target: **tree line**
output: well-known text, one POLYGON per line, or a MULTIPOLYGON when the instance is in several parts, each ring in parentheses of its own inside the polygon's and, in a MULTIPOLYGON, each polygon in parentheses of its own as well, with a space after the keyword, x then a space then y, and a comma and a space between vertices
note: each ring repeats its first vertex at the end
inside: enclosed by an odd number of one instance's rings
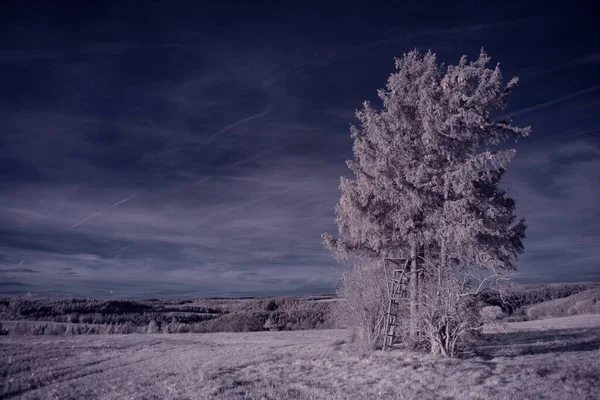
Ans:
POLYGON ((0 299, 0 321, 18 321, 10 332, 16 334, 52 335, 63 334, 117 334, 140 333, 178 333, 241 332, 271 330, 300 330, 333 328, 335 323, 331 310, 331 303, 327 301, 319 301, 327 298, 282 298, 243 300, 238 299, 218 300, 121 300, 9 297, 0 299))

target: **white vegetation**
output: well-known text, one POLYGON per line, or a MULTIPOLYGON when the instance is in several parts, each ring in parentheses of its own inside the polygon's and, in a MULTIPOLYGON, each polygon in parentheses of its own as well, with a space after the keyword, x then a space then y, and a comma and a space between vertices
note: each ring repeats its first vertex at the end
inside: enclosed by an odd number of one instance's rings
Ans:
POLYGON ((148 325, 147 329, 147 333, 150 334, 156 334, 160 333, 160 328, 156 321, 155 320, 151 320, 148 325))
POLYGON ((525 236, 525 223, 514 215, 514 202, 498 185, 515 151, 492 149, 507 140, 528 136, 530 129, 511 126, 510 120, 494 121, 494 113, 503 109, 518 81, 515 77, 503 86, 499 67, 487 68, 490 59, 483 50, 476 61, 468 63, 464 55, 458 65, 446 67, 437 63, 435 54, 414 51, 395 61, 398 71, 389 77, 386 88, 377 91, 384 107, 378 111, 367 102, 356 114, 360 124, 351 127, 354 159, 346 163, 355 175, 354 179, 341 178, 341 197, 336 207, 337 237, 324 233, 325 244, 339 260, 355 265, 372 260, 396 262, 404 257, 410 259, 408 300, 408 345, 426 344, 432 353, 452 355, 459 337, 467 331, 479 327, 470 296, 494 282, 507 279, 516 268, 516 258, 523 250, 522 240, 525 236))
POLYGON ((528 307, 526 313, 530 319, 534 319, 559 317, 582 314, 600 314, 600 287, 598 287, 580 292, 567 297, 544 302, 528 307))
POLYGON ((505 313, 504 312, 500 306, 484 306, 480 311, 480 315, 484 322, 492 322, 500 319, 504 317, 505 313))
POLYGON ((390 298, 388 283, 391 272, 389 267, 372 260, 367 260, 362 263, 358 263, 352 273, 344 273, 342 277, 342 285, 340 291, 340 298, 334 309, 334 316, 337 324, 341 327, 351 328, 352 335, 351 339, 363 345, 365 349, 373 349, 382 340, 385 321, 385 314, 387 310, 390 298))

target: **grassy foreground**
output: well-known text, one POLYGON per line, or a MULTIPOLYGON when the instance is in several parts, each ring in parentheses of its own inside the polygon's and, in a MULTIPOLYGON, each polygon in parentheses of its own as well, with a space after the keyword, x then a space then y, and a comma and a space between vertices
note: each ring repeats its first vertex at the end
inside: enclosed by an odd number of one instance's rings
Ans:
POLYGON ((0 339, 0 398, 43 399, 343 399, 536 399, 595 399, 600 390, 600 328, 595 322, 575 328, 563 329, 508 329, 490 330, 484 341, 461 359, 442 359, 426 355, 401 351, 364 353, 346 343, 347 333, 339 330, 171 335, 114 335, 47 337, 29 337, 7 336, 0 339))

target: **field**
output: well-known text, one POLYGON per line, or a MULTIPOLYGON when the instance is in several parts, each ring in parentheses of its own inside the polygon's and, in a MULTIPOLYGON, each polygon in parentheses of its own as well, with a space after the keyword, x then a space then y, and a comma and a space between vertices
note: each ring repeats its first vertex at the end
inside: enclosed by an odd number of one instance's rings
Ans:
POLYGON ((491 326, 480 343, 460 358, 446 359, 398 350, 390 352, 363 352, 347 342, 347 332, 340 330, 195 334, 44 336, 5 336, 0 339, 0 397, 15 399, 255 399, 365 399, 369 398, 412 399, 595 399, 600 390, 600 318, 596 316, 577 316, 563 319, 532 321, 491 326))

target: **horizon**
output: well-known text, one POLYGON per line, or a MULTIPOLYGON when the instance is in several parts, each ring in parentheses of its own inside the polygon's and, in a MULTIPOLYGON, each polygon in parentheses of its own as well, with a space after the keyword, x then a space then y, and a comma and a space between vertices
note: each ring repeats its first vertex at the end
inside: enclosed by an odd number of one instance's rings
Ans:
POLYGON ((540 2, 511 1, 477 7, 470 3, 435 6, 427 2, 396 7, 321 6, 319 13, 277 5, 264 10, 247 4, 177 5, 155 2, 112 6, 104 4, 12 5, 3 14, 0 41, 0 133, 0 209, 0 296, 131 298, 215 298, 312 296, 333 293, 343 268, 322 245, 321 233, 336 233, 334 207, 339 198, 339 178, 351 174, 344 161, 353 157, 349 125, 357 122, 352 113, 367 99, 378 109, 377 91, 394 71, 394 58, 414 49, 436 53, 440 62, 456 64, 464 53, 473 62, 483 46, 495 65, 499 61, 505 82, 516 75, 521 80, 505 111, 516 126, 532 126, 532 135, 516 143, 506 143, 518 151, 501 185, 516 202, 516 215, 527 219, 525 251, 518 261, 517 284, 600 282, 600 113, 600 50, 594 13, 587 3, 540 2))
MULTIPOLYGON (((36 295, 29 293, 14 295, 0 295, 0 298, 24 298, 37 300, 42 299, 49 299, 66 300, 70 299, 83 300, 90 300, 139 301, 143 302, 156 301, 162 302, 167 301, 190 301, 229 300, 256 300, 279 299, 310 299, 323 297, 327 300, 338 298, 341 295, 335 291, 330 293, 321 293, 291 296, 287 295, 277 296, 267 295, 263 296, 227 297, 155 297, 110 297, 112 296, 102 297, 70 296, 61 295, 53 296, 36 295)), ((562 282, 540 283, 522 283, 514 282, 516 288, 520 289, 524 288, 528 289, 532 289, 537 287, 571 285, 600 285, 599 281, 579 281, 575 282, 562 282)), ((491 289, 483 288, 482 293, 491 289)))

